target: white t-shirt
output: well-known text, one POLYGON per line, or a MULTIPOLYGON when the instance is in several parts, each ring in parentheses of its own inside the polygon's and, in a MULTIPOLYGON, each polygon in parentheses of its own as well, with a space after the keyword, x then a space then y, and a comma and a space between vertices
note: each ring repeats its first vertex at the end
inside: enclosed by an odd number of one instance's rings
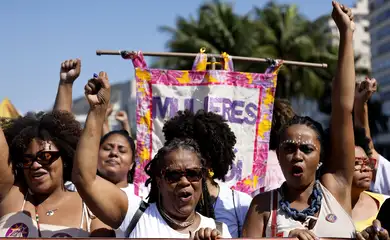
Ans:
POLYGON ((226 185, 222 183, 219 183, 220 191, 214 207, 215 216, 217 221, 225 223, 228 227, 230 234, 233 238, 238 238, 238 230, 239 228, 242 235, 242 228, 245 220, 246 214, 250 206, 252 200, 251 196, 245 193, 237 191, 233 191, 226 185), (234 194, 234 202, 233 199, 233 192, 234 194))
POLYGON ((390 162, 385 158, 383 156, 379 155, 378 165, 376 175, 375 182, 371 182, 371 185, 370 190, 376 193, 378 193, 386 195, 390 195, 390 162))
MULTIPOLYGON (((138 221, 138 222, 133 230, 130 234, 129 238, 189 238, 191 234, 187 233, 182 233, 178 232, 170 227, 162 217, 159 212, 157 208, 156 204, 150 204, 138 221)), ((127 213, 121 225, 118 230, 122 231, 124 233, 127 229, 134 215, 138 209, 141 202, 141 198, 133 194, 127 194, 129 205, 127 213)), ((201 218, 200 224, 198 228, 205 228, 207 227, 215 229, 216 225, 214 219, 208 218, 203 216, 199 214, 201 218)), ((223 224, 223 229, 222 238, 231 238, 231 236, 226 225, 227 224, 223 224)), ((195 230, 193 234, 196 232, 195 230)))

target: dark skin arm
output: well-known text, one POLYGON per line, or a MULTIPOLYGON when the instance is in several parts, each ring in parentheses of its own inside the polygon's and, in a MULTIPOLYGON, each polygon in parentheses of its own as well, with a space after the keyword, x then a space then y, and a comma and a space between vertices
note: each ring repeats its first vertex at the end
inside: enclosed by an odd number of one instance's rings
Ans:
POLYGON ((355 81, 354 50, 353 52, 353 32, 354 26, 352 14, 349 9, 333 1, 333 9, 332 16, 338 27, 340 33, 339 56, 337 69, 335 77, 333 81, 332 96, 331 130, 331 151, 326 160, 323 169, 324 173, 321 178, 321 182, 333 195, 344 208, 347 212, 351 213, 351 203, 350 198, 352 181, 354 170, 354 163, 355 159, 354 152, 354 139, 352 115, 354 99, 355 81))
POLYGON ((259 194, 254 197, 252 201, 249 209, 247 213, 245 221, 243 227, 243 232, 242 234, 244 238, 256 238, 265 237, 265 228, 268 222, 270 215, 270 206, 271 192, 265 192, 267 193, 259 194))
POLYGON ((55 110, 59 110, 71 112, 72 108, 72 90, 74 81, 79 77, 81 70, 81 63, 80 59, 72 59, 64 61, 61 65, 60 74, 60 80, 56 97, 55 103, 53 109, 55 110))
POLYGON ((14 184, 15 179, 12 168, 12 164, 9 160, 9 148, 5 138, 4 133, 1 127, 0 128, 0 173, 1 171, 0 178, 0 202, 5 198, 10 190, 14 184))
MULTIPOLYGON (((355 94, 354 109, 354 114, 355 126, 360 127, 365 129, 366 135, 371 141, 371 136, 369 124, 368 107, 367 103, 371 97, 373 93, 377 91, 377 83, 375 79, 366 78, 362 83, 356 84, 355 94)), ((379 159, 379 155, 375 149, 372 140, 369 145, 372 155, 372 157, 378 161, 379 159)), ((373 176, 375 177, 375 172, 373 176)), ((372 180, 375 181, 375 178, 372 180)))
POLYGON ((80 195, 94 215, 107 225, 114 229, 119 227, 126 215, 128 207, 128 200, 126 194, 119 188, 112 183, 96 175, 99 147, 103 124, 105 120, 106 112, 109 103, 110 95, 110 86, 106 72, 100 72, 98 78, 89 81, 85 88, 85 94, 90 105, 90 110, 88 114, 84 129, 78 144, 74 160, 74 164, 72 174, 72 180, 76 187, 80 195))

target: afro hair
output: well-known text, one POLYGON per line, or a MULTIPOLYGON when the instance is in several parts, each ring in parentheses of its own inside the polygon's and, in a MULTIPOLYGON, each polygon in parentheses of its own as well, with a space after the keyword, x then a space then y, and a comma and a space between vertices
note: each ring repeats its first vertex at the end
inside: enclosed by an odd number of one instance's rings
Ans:
POLYGON ((213 178, 224 181, 226 175, 234 162, 235 156, 234 147, 236 143, 236 137, 223 117, 215 113, 202 110, 197 111, 195 114, 188 110, 183 111, 179 111, 176 116, 166 122, 163 128, 163 132, 167 143, 176 138, 189 138, 193 139, 198 143, 202 156, 206 161, 206 167, 210 169, 214 172, 213 178))
MULTIPOLYGON (((10 150, 10 158, 13 164, 14 169, 23 158, 23 156, 32 140, 35 138, 48 141, 48 140, 52 141, 59 150, 65 167, 64 172, 64 181, 68 181, 71 179, 71 175, 73 163, 73 159, 79 138, 81 134, 81 128, 80 123, 76 121, 72 113, 61 111, 55 111, 47 113, 42 112, 36 113, 29 112, 26 116, 10 120, 5 124, 3 126, 4 133, 10 150)), ((19 174, 20 174, 20 171, 15 171, 19 174)))

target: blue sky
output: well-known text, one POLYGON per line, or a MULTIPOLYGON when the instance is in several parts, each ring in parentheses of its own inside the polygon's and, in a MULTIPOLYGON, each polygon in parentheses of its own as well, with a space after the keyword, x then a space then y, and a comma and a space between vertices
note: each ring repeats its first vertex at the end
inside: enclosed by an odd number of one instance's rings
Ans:
MULTIPOLYGON (((21 113, 29 111, 45 110, 51 107, 54 101, 59 79, 59 64, 64 60, 78 57, 82 59, 82 72, 74 87, 73 98, 82 96, 85 83, 94 73, 103 70, 107 72, 112 82, 120 82, 133 78, 133 68, 131 63, 116 56, 96 56, 95 51, 99 49, 108 49, 117 50, 121 49, 151 51, 164 51, 166 42, 170 36, 158 31, 158 27, 162 25, 174 26, 176 17, 179 15, 187 17, 191 14, 195 15, 198 7, 203 1, 199 0, 144 0, 140 1, 120 0, 111 1, 105 0, 85 0, 81 1, 73 0, 62 1, 44 0, 26 1, 20 0, 0 1, 0 27, 1 31, 0 46, 0 71, 1 77, 0 100, 7 96, 21 113)), ((312 20, 321 15, 331 12, 331 0, 279 0, 278 3, 294 3, 298 5, 301 12, 312 20)), ((237 13, 246 13, 254 6, 261 6, 268 1, 258 0, 235 0, 234 5, 237 13)), ((346 0, 342 3, 352 6, 354 0, 346 0)))

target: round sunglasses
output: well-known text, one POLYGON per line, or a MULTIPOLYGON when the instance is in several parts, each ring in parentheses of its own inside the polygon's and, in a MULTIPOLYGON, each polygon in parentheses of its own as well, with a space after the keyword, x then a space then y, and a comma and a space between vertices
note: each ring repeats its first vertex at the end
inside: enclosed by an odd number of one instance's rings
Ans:
POLYGON ((24 153, 22 162, 17 164, 17 167, 27 169, 31 168, 34 162, 38 162, 40 165, 45 166, 52 164, 55 161, 60 157, 60 152, 58 151, 51 151, 41 150, 34 155, 32 154, 25 154, 24 153))

